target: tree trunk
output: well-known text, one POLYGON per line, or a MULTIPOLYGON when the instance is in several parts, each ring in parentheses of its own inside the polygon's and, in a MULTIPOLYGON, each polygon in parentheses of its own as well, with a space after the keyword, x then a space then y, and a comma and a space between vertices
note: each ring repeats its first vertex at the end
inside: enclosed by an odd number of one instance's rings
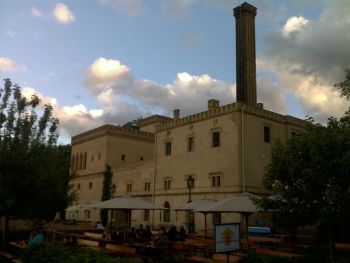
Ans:
POLYGON ((329 254, 329 258, 332 260, 334 257, 335 243, 334 236, 333 227, 332 225, 328 225, 327 228, 328 242, 329 254))

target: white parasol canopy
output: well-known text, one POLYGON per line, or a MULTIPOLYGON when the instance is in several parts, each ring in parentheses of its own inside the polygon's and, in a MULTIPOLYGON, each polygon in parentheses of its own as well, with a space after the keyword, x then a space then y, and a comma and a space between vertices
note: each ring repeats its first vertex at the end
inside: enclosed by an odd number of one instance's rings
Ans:
POLYGON ((204 213, 209 212, 216 212, 239 213, 254 213, 259 211, 259 208, 254 204, 253 199, 258 197, 254 195, 249 193, 244 192, 239 194, 238 194, 212 204, 201 208, 195 209, 193 210, 196 212, 200 212, 204 213))
POLYGON ((199 199, 185 204, 179 207, 174 209, 176 211, 191 211, 197 209, 202 209, 208 206, 215 204, 216 202, 215 200, 203 199, 199 199))
POLYGON ((149 201, 145 199, 139 197, 123 196, 124 197, 119 197, 101 202, 91 204, 87 207, 93 208, 104 209, 113 209, 134 210, 148 210, 146 209, 155 210, 163 210, 164 208, 160 206, 156 205, 149 201))
POLYGON ((90 208, 89 208, 87 204, 77 204, 79 205, 71 206, 66 208, 66 211, 70 212, 73 211, 84 210, 82 209, 87 210, 92 209, 90 208))

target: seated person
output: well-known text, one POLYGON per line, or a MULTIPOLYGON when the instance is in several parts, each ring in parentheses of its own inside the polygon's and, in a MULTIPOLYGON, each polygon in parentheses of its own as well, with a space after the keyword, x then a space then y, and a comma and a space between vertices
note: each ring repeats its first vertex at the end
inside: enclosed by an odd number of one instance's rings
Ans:
POLYGON ((177 239, 178 232, 177 231, 176 226, 172 224, 170 228, 167 233, 167 235, 169 239, 169 241, 176 241, 177 239))
POLYGON ((159 230, 159 234, 157 238, 154 242, 155 246, 162 248, 167 248, 169 244, 169 239, 164 227, 161 227, 160 232, 159 230))
POLYGON ((150 241, 152 238, 152 233, 151 231, 150 226, 147 225, 146 228, 143 233, 143 237, 146 241, 150 241))
POLYGON ((42 233, 40 232, 42 231, 37 231, 39 232, 32 232, 30 239, 28 243, 29 246, 38 245, 39 245, 43 244, 44 240, 44 237, 42 233))
POLYGON ((104 230, 106 228, 101 224, 102 223, 98 221, 95 226, 96 229, 99 229, 104 230))
POLYGON ((184 242, 187 236, 185 229, 183 225, 180 226, 180 231, 178 233, 178 237, 177 235, 178 241, 184 242))
POLYGON ((130 228, 132 229, 127 233, 127 241, 131 243, 133 243, 135 241, 136 237, 136 232, 134 227, 130 228))

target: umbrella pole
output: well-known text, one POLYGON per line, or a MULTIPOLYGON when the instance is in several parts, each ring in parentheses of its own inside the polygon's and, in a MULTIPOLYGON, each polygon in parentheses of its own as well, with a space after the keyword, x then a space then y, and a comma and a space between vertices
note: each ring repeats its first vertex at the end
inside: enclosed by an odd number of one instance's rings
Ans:
POLYGON ((204 213, 205 219, 205 234, 204 232, 205 236, 205 239, 207 239, 207 213, 204 213))
POLYGON ((243 214, 244 218, 244 234, 246 242, 247 247, 247 251, 249 254, 249 240, 248 235, 249 237, 248 232, 248 219, 249 215, 246 213, 243 214))

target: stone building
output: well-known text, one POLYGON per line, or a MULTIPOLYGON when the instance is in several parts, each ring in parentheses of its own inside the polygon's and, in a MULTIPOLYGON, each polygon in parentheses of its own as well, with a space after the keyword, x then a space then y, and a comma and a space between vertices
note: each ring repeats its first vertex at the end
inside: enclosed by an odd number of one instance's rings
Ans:
MULTIPOLYGON (((166 208, 175 208, 188 202, 191 189, 191 200, 204 199, 221 200, 236 193, 247 192, 258 194, 267 194, 262 185, 262 177, 271 157, 271 147, 275 139, 285 140, 303 130, 304 122, 299 119, 265 110, 262 103, 257 103, 256 91, 255 28, 254 22, 257 8, 249 4, 245 3, 233 9, 236 18, 237 78, 237 102, 221 106, 218 100, 209 99, 207 110, 190 116, 180 117, 180 110, 175 110, 172 118, 156 115, 145 118, 140 121, 140 130, 110 125, 105 125, 72 137, 72 171, 78 175, 70 182, 78 195, 77 204, 87 204, 100 201, 102 193, 103 174, 106 163, 112 167, 114 196, 130 195, 146 198, 166 208), (187 184, 188 178, 192 178, 193 184, 190 190, 187 184)), ((132 214, 132 225, 141 223, 152 225, 174 222, 188 224, 189 216, 183 212, 176 213, 172 210, 165 211, 139 211, 132 214)), ((80 210, 79 219, 98 221, 100 216, 97 210, 80 210)), ((191 220, 194 220, 197 228, 203 228, 203 216, 195 213, 191 220)), ((236 220, 240 217, 224 213, 221 217, 222 222, 236 220)), ((209 227, 217 219, 215 215, 208 219, 209 227)), ((116 217, 115 213, 111 215, 112 220, 116 217)))

